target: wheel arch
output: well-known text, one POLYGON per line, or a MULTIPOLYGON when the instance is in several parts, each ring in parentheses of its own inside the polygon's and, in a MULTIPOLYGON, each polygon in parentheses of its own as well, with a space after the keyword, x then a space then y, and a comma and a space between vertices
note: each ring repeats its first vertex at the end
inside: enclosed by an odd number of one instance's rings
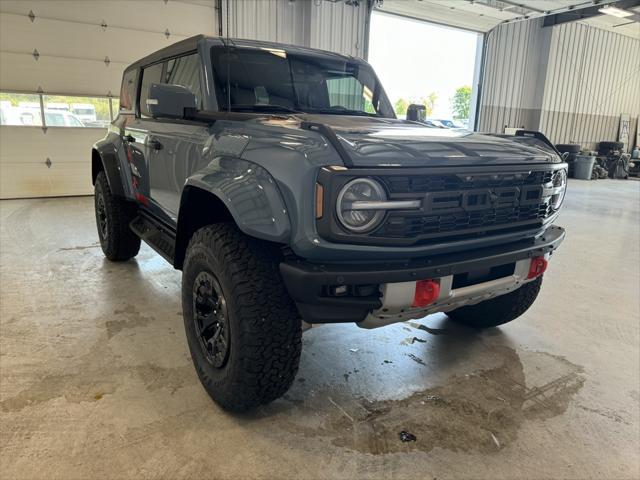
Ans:
POLYGON ((182 192, 179 212, 178 217, 174 261, 174 268, 181 270, 184 262, 187 246, 191 237, 195 231, 207 225, 218 223, 235 221, 230 211, 221 199, 216 195, 211 192, 199 187, 187 185, 182 192))
POLYGON ((289 239, 291 228, 290 221, 284 201, 272 177, 262 168, 254 164, 239 159, 230 163, 234 168, 227 170, 225 165, 219 165, 215 172, 207 173, 189 178, 182 192, 178 215, 174 261, 174 266, 177 270, 182 268, 187 246, 193 233, 206 225, 225 222, 232 222, 246 235, 276 243, 286 243, 289 239), (242 172, 238 172, 238 167, 242 167, 242 172))
POLYGON ((92 180, 92 184, 95 185, 96 178, 100 171, 104 170, 111 193, 116 196, 125 196, 124 187, 122 179, 121 172, 119 165, 117 152, 115 146, 108 142, 103 141, 96 143, 92 148, 91 155, 92 169, 91 167, 92 180))

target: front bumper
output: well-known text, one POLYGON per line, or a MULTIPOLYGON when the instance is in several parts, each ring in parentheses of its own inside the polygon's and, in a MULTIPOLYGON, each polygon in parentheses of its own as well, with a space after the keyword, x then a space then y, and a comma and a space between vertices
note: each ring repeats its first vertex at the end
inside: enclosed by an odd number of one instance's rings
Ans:
POLYGON ((529 239, 498 246, 413 259, 402 262, 383 262, 327 264, 321 264, 302 261, 285 261, 280 264, 280 270, 289 293, 297 305, 304 320, 309 323, 361 322, 372 312, 382 307, 379 290, 369 296, 330 296, 328 293, 332 287, 344 285, 351 287, 389 284, 394 283, 413 282, 424 279, 445 277, 517 262, 520 260, 552 253, 564 239, 565 231, 561 227, 551 226, 541 235, 534 239, 529 239))

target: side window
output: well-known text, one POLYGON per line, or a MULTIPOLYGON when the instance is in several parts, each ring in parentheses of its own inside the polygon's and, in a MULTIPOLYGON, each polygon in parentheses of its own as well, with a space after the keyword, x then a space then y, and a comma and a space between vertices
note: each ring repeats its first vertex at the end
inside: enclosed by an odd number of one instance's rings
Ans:
POLYGON ((150 118, 151 114, 146 103, 146 102, 149 97, 149 91, 151 83, 161 83, 162 77, 163 63, 159 63, 143 69, 142 74, 142 79, 139 104, 141 116, 143 117, 150 118))
POLYGON ((137 69, 132 70, 128 71, 123 75, 123 79, 121 87, 120 96, 120 110, 132 110, 135 102, 136 90, 136 77, 137 69))
POLYGON ((181 85, 189 89, 196 97, 198 107, 202 109, 202 92, 200 84, 200 60, 198 54, 192 54, 185 56, 171 59, 166 62, 166 69, 164 74, 162 83, 181 85))

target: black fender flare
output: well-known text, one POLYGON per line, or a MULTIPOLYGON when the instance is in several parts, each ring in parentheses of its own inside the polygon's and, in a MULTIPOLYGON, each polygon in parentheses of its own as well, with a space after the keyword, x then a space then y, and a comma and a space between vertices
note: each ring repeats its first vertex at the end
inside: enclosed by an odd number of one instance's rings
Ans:
POLYGON ((111 193, 116 196, 126 196, 125 191, 125 185, 123 181, 122 171, 119 159, 117 146, 105 139, 95 143, 92 148, 92 184, 95 184, 96 178, 100 170, 105 172, 111 193))

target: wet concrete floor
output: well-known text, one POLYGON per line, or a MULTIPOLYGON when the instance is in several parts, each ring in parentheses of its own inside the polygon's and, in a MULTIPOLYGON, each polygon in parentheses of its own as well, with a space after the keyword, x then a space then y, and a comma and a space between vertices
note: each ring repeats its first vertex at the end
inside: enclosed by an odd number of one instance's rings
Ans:
POLYGON ((286 397, 247 415, 229 415, 212 403, 199 384, 187 350, 180 309, 180 274, 145 246, 135 261, 117 265, 104 260, 97 244, 91 198, 0 201, 0 477, 5 478, 350 478, 506 478, 640 478, 640 182, 602 180, 595 182, 571 181, 566 206, 557 224, 567 227, 567 240, 554 255, 538 303, 515 323, 480 333, 453 324, 440 314, 367 332, 352 325, 326 325, 305 332, 300 372, 286 397))

